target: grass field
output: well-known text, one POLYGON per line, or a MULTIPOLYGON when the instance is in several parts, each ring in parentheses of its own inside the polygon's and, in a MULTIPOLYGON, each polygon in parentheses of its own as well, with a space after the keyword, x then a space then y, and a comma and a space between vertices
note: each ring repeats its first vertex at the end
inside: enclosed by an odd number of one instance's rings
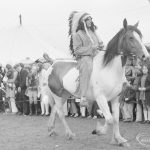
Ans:
MULTIPOLYGON (((94 128, 95 130, 96 120, 84 118, 73 118, 67 117, 67 121, 71 128, 76 134, 75 139, 68 141, 65 136, 65 131, 63 125, 57 117, 56 124, 56 130, 58 135, 54 137, 48 137, 47 125, 49 117, 33 116, 21 116, 8 114, 4 114, 0 113, 0 150, 123 150, 128 148, 118 147, 120 146, 112 145, 110 143, 112 133, 112 129, 111 125, 107 135, 102 136, 92 135, 91 133, 94 128)), ((127 139, 128 139, 131 146, 129 149, 133 150, 137 150, 146 149, 146 148, 139 144, 136 139, 136 135, 143 132, 150 133, 150 124, 128 123, 120 122, 120 126, 121 134, 127 139)), ((99 120, 103 123, 105 121, 102 119, 99 120)))

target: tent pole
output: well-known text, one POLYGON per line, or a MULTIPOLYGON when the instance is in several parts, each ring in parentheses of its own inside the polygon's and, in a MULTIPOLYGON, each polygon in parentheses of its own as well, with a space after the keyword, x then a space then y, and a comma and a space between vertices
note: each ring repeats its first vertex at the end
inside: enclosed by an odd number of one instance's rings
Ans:
POLYGON ((22 18, 21 13, 19 16, 20 26, 22 26, 22 18))

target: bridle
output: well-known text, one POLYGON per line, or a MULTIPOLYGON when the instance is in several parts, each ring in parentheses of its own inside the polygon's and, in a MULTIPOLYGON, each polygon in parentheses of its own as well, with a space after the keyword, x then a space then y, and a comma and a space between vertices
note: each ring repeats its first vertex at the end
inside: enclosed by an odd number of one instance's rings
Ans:
MULTIPOLYGON (((123 53, 123 49, 120 49, 120 52, 117 52, 116 55, 120 55, 124 57, 138 57, 140 59, 142 58, 140 58, 136 55, 132 53, 127 54, 123 53)), ((100 51, 106 52, 108 50, 106 49, 97 49, 100 51)))
MULTIPOLYGON (((141 60, 143 59, 141 58, 135 54, 126 50, 122 48, 118 47, 118 52, 116 52, 116 55, 120 55, 124 58, 127 57, 125 58, 130 57, 139 58, 141 60)), ((127 31, 124 31, 124 32, 121 38, 122 38, 120 44, 121 42, 120 46, 121 44, 121 47, 123 47, 123 43, 122 40, 124 40, 125 36, 127 31)), ((100 49, 100 48, 97 50, 106 52, 108 50, 106 49, 100 49)))

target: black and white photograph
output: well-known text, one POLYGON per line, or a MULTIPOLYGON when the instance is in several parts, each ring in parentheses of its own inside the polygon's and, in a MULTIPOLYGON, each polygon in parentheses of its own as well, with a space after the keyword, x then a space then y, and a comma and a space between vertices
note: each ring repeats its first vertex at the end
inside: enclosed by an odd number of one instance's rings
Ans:
POLYGON ((0 0, 0 150, 146 150, 150 149, 150 0, 0 0))

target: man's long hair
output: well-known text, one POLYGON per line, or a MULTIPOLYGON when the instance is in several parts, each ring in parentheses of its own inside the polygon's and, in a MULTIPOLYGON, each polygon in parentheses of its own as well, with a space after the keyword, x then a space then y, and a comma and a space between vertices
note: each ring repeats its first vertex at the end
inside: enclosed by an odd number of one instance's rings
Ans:
MULTIPOLYGON (((76 31, 77 33, 80 29, 81 30, 85 31, 85 27, 83 22, 82 19, 82 17, 79 21, 78 27, 77 27, 76 31)), ((92 23, 94 22, 92 21, 90 29, 91 29, 91 31, 95 32, 95 31, 97 28, 98 27, 94 25, 96 24, 92 23)), ((85 21, 86 23, 86 18, 85 21)))

